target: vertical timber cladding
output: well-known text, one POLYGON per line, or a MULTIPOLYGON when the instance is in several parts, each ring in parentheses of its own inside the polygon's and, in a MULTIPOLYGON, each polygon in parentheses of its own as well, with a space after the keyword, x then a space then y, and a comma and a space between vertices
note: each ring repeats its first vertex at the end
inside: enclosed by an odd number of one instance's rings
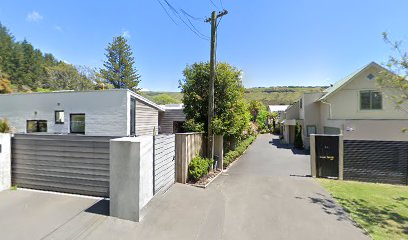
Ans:
POLYGON ((175 137, 174 133, 169 135, 160 135, 154 136, 154 194, 162 191, 166 191, 171 185, 175 183, 175 137))
POLYGON ((396 184, 408 184, 408 142, 398 141, 378 141, 356 140, 344 140, 344 179, 351 180, 355 180, 396 184))
POLYGON ((41 190, 53 191, 103 197, 109 197, 109 140, 114 137, 100 137, 65 135, 58 135, 16 134, 12 139, 12 184, 20 187, 41 190))

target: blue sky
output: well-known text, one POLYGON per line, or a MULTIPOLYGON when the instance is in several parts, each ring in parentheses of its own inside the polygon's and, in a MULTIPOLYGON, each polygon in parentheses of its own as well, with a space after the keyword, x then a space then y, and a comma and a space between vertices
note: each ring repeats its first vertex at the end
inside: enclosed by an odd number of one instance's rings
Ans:
MULTIPOLYGON (((244 71, 244 83, 245 87, 296 85, 327 85, 338 80, 371 61, 383 63, 392 52, 381 38, 381 33, 386 30, 394 40, 408 40, 407 16, 408 1, 404 0, 387 1, 383 0, 359 1, 344 0, 340 1, 308 0, 291 1, 247 0, 222 0, 223 6, 231 12, 221 20, 218 31, 218 60, 231 63, 244 71)), ((53 53, 57 58, 73 64, 101 67, 104 59, 105 48, 115 35, 126 35, 133 50, 137 68, 142 76, 141 87, 151 90, 178 91, 178 80, 183 79, 182 72, 186 65, 198 61, 205 61, 209 59, 209 41, 200 39, 176 18, 177 25, 169 18, 156 0, 144 1, 119 0, 109 1, 72 0, 68 1, 32 0, 9 1, 1 0, 0 9, 0 22, 7 26, 18 40, 26 39, 42 51, 53 53)), ((192 15, 201 18, 209 17, 211 10, 217 10, 209 0, 167 0, 177 9, 183 9, 192 15)), ((211 30, 209 24, 192 20, 197 29, 208 37, 211 30)), ((220 0, 212 0, 218 8, 222 9, 220 0)))

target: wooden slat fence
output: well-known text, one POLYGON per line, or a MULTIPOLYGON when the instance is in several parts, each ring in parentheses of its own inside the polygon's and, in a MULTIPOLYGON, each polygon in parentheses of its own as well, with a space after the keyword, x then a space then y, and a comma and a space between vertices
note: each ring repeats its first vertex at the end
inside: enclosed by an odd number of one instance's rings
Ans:
POLYGON ((33 189, 53 191, 94 196, 109 197, 109 140, 115 137, 101 137, 69 135, 48 135, 26 134, 15 134, 12 140, 12 184, 21 187, 33 189))
POLYGON ((154 136, 154 194, 158 193, 158 192, 167 190, 175 181, 175 136, 173 133, 168 135, 160 135, 154 136))

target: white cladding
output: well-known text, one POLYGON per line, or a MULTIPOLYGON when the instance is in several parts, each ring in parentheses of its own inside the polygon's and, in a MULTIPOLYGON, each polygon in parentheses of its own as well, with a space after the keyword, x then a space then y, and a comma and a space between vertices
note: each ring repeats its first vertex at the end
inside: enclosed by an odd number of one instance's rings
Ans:
MULTIPOLYGON (((130 132, 130 114, 129 116, 130 95, 139 96, 129 91, 122 89, 114 89, 116 90, 94 91, 86 91, 80 92, 70 91, 43 93, 10 94, 0 95, 0 119, 8 119, 14 133, 26 133, 27 129, 27 120, 47 120, 47 133, 56 134, 65 134, 70 133, 70 114, 85 114, 85 135, 102 136, 128 136, 130 132), (55 111, 60 111, 64 111, 64 124, 59 124, 55 123, 55 111)), ((158 109, 149 104, 145 106, 158 113, 158 109)), ((156 119, 155 125, 158 129, 158 123, 156 119)), ((139 102, 145 104, 145 100, 139 102)), ((154 123, 149 124, 154 126, 154 123)))

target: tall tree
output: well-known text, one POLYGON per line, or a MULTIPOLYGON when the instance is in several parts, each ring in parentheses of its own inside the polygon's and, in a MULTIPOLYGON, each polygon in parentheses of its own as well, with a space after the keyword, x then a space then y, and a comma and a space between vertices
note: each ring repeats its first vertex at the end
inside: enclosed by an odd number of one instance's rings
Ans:
POLYGON ((122 36, 117 36, 119 37, 114 37, 113 42, 109 44, 106 49, 107 53, 104 55, 108 58, 104 63, 104 69, 101 69, 100 72, 101 77, 111 84, 116 88, 126 88, 135 91, 141 90, 138 87, 140 80, 140 76, 134 66, 135 60, 134 62, 133 54, 131 48, 128 43, 126 38, 122 36))
MULTIPOLYGON (((244 90, 240 76, 241 71, 226 63, 218 63, 216 71, 217 76, 215 80, 215 116, 212 122, 212 127, 215 134, 224 134, 231 137, 240 137, 249 124, 250 116, 246 103, 243 98, 244 90)), ((183 103, 185 106, 184 111, 188 120, 190 127, 193 122, 207 130, 208 106, 209 91, 208 88, 210 76, 210 67, 208 62, 201 63, 195 63, 186 67, 183 73, 186 78, 180 82, 181 91, 183 94, 183 103)))

